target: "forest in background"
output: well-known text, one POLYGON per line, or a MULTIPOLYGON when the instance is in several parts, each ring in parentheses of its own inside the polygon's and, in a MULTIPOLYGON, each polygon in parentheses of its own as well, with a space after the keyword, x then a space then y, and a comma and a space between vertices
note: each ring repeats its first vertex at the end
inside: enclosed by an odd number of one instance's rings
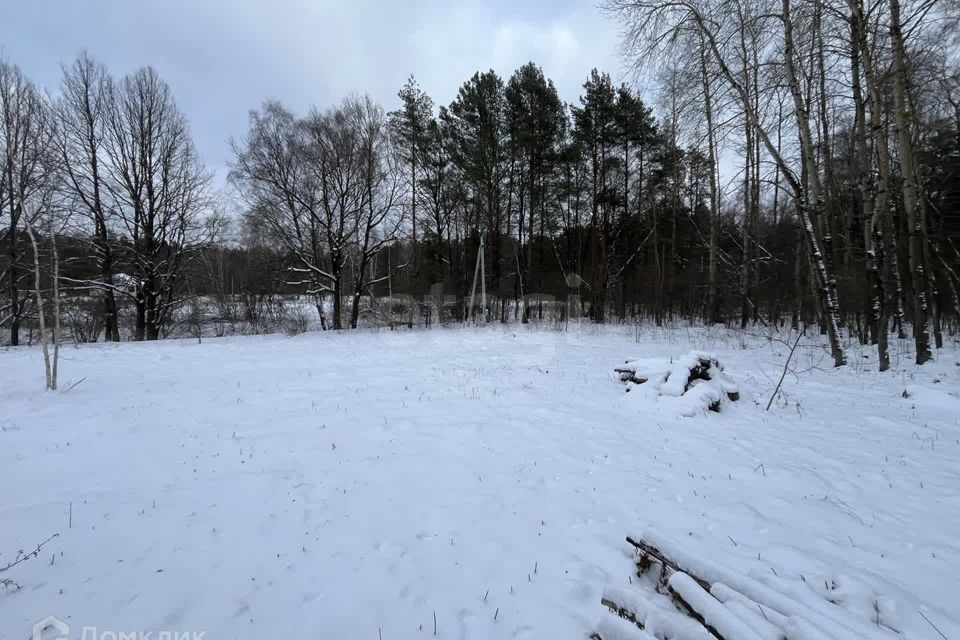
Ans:
POLYGON ((921 365, 957 326, 960 255, 960 79, 957 3, 941 1, 608 0, 602 9, 623 27, 623 52, 635 84, 619 84, 598 69, 589 75, 577 104, 565 104, 542 69, 531 61, 505 79, 492 71, 475 73, 453 98, 427 95, 411 77, 390 106, 360 94, 298 115, 275 100, 252 109, 248 129, 230 141, 228 189, 220 189, 197 155, 188 123, 166 82, 149 66, 118 79, 86 53, 64 66, 61 85, 48 95, 9 61, 0 61, 0 321, 7 344, 31 341, 151 339, 236 322, 256 331, 294 296, 312 308, 323 329, 354 328, 393 320, 398 307, 409 325, 474 320, 527 322, 576 316, 598 323, 632 321, 812 326, 828 336, 835 365, 845 363, 844 336, 878 345, 881 370, 889 366, 888 339, 910 335, 921 365))

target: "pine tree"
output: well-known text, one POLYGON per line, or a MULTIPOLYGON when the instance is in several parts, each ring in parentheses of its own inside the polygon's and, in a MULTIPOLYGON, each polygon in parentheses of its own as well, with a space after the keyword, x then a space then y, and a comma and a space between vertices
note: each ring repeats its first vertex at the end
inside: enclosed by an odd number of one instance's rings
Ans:
POLYGON ((623 200, 624 214, 629 216, 631 207, 630 196, 632 182, 631 159, 638 153, 642 154, 647 143, 653 141, 656 135, 655 124, 651 109, 624 84, 617 91, 614 117, 617 129, 617 134, 623 155, 623 167, 624 179, 623 200))
POLYGON ((609 76, 594 69, 584 87, 585 94, 580 98, 580 106, 573 109, 576 142, 582 147, 584 157, 589 166, 591 205, 591 318, 600 324, 604 321, 609 279, 609 245, 612 238, 613 224, 613 213, 617 197, 613 190, 608 176, 609 162, 617 138, 616 119, 616 93, 609 76))
POLYGON ((441 118, 449 131, 453 161, 459 166, 468 187, 473 214, 474 248, 478 247, 483 233, 489 234, 491 241, 485 244, 492 249, 492 259, 488 261, 492 286, 487 289, 498 296, 502 294, 500 290, 502 243, 502 233, 507 210, 505 204, 505 182, 509 163, 507 113, 504 82, 493 70, 483 73, 477 73, 460 88, 457 97, 447 110, 441 111, 441 118))
MULTIPOLYGON (((517 255, 521 286, 528 290, 543 290, 543 252, 549 180, 556 167, 566 114, 554 84, 545 78, 541 69, 531 62, 518 69, 510 79, 505 91, 508 109, 508 124, 510 135, 510 149, 513 162, 519 165, 518 196, 518 238, 522 247, 526 233, 526 258, 525 265, 517 255), (539 246, 539 260, 536 279, 534 279, 534 248, 539 246), (533 241, 539 219, 539 241, 533 241)), ((530 309, 526 308, 523 320, 528 321, 530 309)))
POLYGON ((411 245, 411 260, 413 273, 417 274, 417 227, 418 221, 417 206, 419 197, 418 190, 421 160, 427 142, 428 128, 433 115, 433 101, 419 86, 414 77, 410 77, 398 93, 402 103, 401 109, 389 113, 389 127, 401 160, 408 169, 407 185, 409 190, 412 232, 411 245))

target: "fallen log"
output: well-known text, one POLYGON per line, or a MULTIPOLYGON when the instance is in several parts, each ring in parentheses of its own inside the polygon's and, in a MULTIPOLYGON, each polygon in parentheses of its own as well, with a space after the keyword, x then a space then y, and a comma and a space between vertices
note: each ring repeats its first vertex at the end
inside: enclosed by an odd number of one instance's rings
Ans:
MULTIPOLYGON (((668 557, 657 548, 643 540, 636 540, 630 536, 626 536, 626 541, 635 548, 639 556, 637 563, 638 576, 642 576, 649 568, 651 558, 661 565, 666 571, 683 573, 689 576, 707 592, 711 591, 712 585, 708 581, 699 577, 688 567, 682 567, 668 557)), ((666 587, 666 580, 661 577, 661 584, 666 587)), ((663 569, 660 574, 663 576, 663 569)))
MULTIPOLYGON (((605 589, 600 602, 623 622, 654 636, 690 640, 794 640, 814 638, 818 640, 837 640, 851 638, 878 640, 892 640, 902 637, 896 629, 881 622, 879 616, 870 620, 860 617, 856 609, 844 607, 829 597, 815 593, 805 581, 760 573, 747 576, 710 559, 698 556, 655 531, 646 531, 642 536, 625 538, 637 555, 635 564, 638 578, 660 569, 654 585, 645 579, 628 588, 609 587, 605 589), (665 634, 664 624, 672 626, 665 634)), ((614 640, 606 634, 600 633, 601 640, 614 640)))
POLYGON ((753 629, 737 617, 703 587, 698 580, 687 574, 677 571, 669 578, 668 589, 673 598, 687 610, 690 616, 702 624, 707 631, 720 640, 763 640, 753 629))
POLYGON ((635 384, 643 384, 647 382, 647 378, 637 376, 635 369, 620 367, 613 369, 619 376, 621 382, 629 382, 635 384))

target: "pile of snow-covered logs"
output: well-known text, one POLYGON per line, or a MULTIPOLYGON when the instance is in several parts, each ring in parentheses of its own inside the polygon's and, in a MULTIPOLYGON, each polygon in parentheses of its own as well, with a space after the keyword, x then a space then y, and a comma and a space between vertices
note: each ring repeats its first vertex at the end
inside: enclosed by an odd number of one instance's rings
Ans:
POLYGON ((904 638, 888 626, 880 606, 876 612, 876 618, 868 621, 830 600, 828 584, 826 595, 814 591, 806 581, 776 576, 744 575, 692 553, 656 532, 645 532, 643 536, 626 538, 636 553, 636 579, 631 579, 631 588, 605 588, 601 601, 612 613, 603 617, 591 639, 600 640, 842 640, 850 639, 888 640, 904 638))
POLYGON ((739 389, 737 384, 726 374, 718 359, 711 353, 692 351, 684 356, 672 359, 643 359, 629 360, 614 369, 621 381, 627 385, 627 392, 635 385, 643 385, 658 396, 681 397, 689 398, 691 408, 708 409, 712 411, 719 411, 724 398, 734 401, 739 400, 739 389))

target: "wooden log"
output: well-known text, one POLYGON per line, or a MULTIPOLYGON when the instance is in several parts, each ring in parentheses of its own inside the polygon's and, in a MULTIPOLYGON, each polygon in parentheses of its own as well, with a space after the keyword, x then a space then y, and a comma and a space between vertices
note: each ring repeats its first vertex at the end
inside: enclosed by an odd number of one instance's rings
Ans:
POLYGON ((668 589, 675 600, 683 602, 692 617, 702 624, 705 629, 720 640, 763 640, 761 634, 747 621, 742 619, 732 611, 728 609, 713 595, 706 590, 687 573, 673 573, 669 581, 668 589))
POLYGON ((624 368, 615 368, 615 372, 619 375, 620 381, 625 383, 630 382, 636 384, 642 384, 648 381, 647 379, 642 377, 637 376, 635 370, 624 368))
POLYGON ((712 635, 720 640, 727 640, 713 627, 707 623, 703 616, 699 613, 675 590, 668 584, 667 589, 676 606, 687 615, 699 623, 712 635))
POLYGON ((631 624, 626 620, 614 617, 607 617, 602 619, 597 628, 589 637, 594 640, 657 640, 657 638, 645 630, 639 628, 631 624))
MULTIPOLYGON (((671 572, 679 572, 687 574, 703 588, 708 593, 711 589, 711 584, 707 581, 699 577, 687 567, 682 567, 668 557, 658 549, 652 545, 642 540, 636 540, 627 535, 626 540, 630 545, 634 547, 640 557, 637 562, 638 571, 638 575, 642 575, 650 567, 650 559, 653 559, 663 567, 662 574, 667 570, 671 572)), ((661 581, 663 583, 663 574, 661 581)))
POLYGON ((643 629, 644 627, 643 623, 637 619, 635 613, 615 602, 607 598, 601 598, 601 604, 605 606, 613 613, 637 626, 638 628, 643 629))

